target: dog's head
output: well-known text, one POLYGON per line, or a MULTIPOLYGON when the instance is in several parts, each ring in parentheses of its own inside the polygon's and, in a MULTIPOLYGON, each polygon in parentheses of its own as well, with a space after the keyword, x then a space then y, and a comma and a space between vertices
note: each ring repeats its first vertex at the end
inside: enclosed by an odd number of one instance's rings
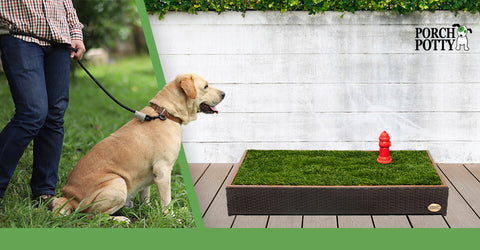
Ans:
POLYGON ((457 27, 457 32, 460 38, 461 37, 466 37, 468 32, 472 33, 472 29, 468 28, 465 26, 461 26, 458 24, 454 24, 451 26, 456 27, 457 27))
POLYGON ((171 82, 166 85, 150 102, 159 106, 164 107, 168 111, 182 120, 184 125, 196 119, 196 115, 200 112, 208 114, 218 113, 218 110, 214 107, 224 99, 225 93, 210 86, 209 83, 199 76, 195 74, 180 74, 171 82))

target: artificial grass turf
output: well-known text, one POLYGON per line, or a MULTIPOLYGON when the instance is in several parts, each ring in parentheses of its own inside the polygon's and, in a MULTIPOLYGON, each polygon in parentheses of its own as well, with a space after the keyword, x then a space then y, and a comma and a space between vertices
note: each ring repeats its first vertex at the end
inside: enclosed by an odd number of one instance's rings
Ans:
POLYGON ((388 164, 381 164, 377 163, 378 152, 372 151, 336 151, 314 150, 309 151, 301 150, 248 150, 232 185, 295 185, 318 186, 364 186, 387 185, 442 185, 442 181, 435 170, 427 151, 391 151, 392 163, 388 164))

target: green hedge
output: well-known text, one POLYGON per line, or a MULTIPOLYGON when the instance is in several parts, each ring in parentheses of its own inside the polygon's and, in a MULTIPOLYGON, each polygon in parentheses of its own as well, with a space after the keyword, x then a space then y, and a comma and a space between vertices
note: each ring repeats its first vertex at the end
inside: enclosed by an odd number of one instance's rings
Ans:
POLYGON ((382 1, 376 0, 361 0, 357 1, 347 0, 245 0, 145 0, 147 11, 152 14, 157 14, 162 18, 167 11, 186 12, 193 14, 204 11, 215 11, 219 14, 226 11, 235 11, 240 12, 244 15, 247 10, 272 11, 307 11, 311 14, 321 13, 325 11, 353 12, 358 11, 388 11, 401 14, 417 11, 426 11, 445 10, 455 12, 466 12, 477 13, 480 9, 480 1, 476 0, 411 0, 407 1, 391 0, 382 1))

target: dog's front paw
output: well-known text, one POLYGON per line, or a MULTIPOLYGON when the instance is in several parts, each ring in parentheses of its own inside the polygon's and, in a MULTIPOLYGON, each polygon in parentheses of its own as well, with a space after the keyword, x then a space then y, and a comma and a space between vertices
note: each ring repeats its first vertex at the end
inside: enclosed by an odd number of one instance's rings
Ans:
POLYGON ((111 216, 110 219, 112 219, 118 222, 125 222, 126 224, 130 224, 131 220, 130 222, 130 219, 124 216, 111 216))
POLYGON ((165 216, 172 219, 178 223, 180 224, 184 224, 186 222, 181 218, 185 218, 186 214, 190 213, 189 209, 186 207, 181 207, 175 212, 172 210, 167 209, 163 210, 165 216))
MULTIPOLYGON (((172 210, 165 208, 163 211, 164 215, 169 216, 173 218, 177 217, 176 216, 176 213, 172 210)), ((187 213, 189 213, 189 209, 186 207, 181 207, 178 211, 180 215, 187 213)))
POLYGON ((167 216, 170 215, 170 216, 174 216, 176 214, 174 212, 167 208, 164 208, 163 210, 163 214, 167 216))

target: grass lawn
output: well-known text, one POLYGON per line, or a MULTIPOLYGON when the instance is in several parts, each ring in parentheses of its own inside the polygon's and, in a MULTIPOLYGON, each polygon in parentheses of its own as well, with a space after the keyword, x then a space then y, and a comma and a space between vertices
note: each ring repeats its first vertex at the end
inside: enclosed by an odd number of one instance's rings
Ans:
POLYGON ((388 164, 381 164, 377 163, 378 152, 356 151, 323 151, 279 150, 249 150, 234 180, 233 185, 296 185, 319 186, 355 186, 378 185, 442 185, 441 179, 436 172, 426 151, 391 151, 392 163, 388 164))
MULTIPOLYGON (((100 228, 121 227, 136 228, 195 227, 186 190, 179 167, 175 166, 172 175, 172 201, 170 210, 174 212, 174 216, 161 213, 161 208, 156 189, 152 185, 151 205, 140 203, 137 196, 133 208, 123 208, 117 214, 129 217, 133 223, 128 225, 110 220, 108 215, 100 214, 90 216, 80 213, 73 213, 65 217, 55 216, 43 206, 37 208, 30 198, 31 193, 29 183, 31 175, 32 155, 32 145, 29 145, 18 165, 3 199, 0 204, 0 227, 22 228, 26 227, 45 228, 65 227, 100 228)), ((128 121, 133 118, 132 114, 124 110, 108 98, 82 70, 79 66, 70 84, 70 103, 65 118, 65 136, 63 150, 59 168, 59 177, 56 193, 60 195, 68 174, 82 156, 98 142, 112 133, 128 121)), ((96 66, 87 64, 86 66, 91 72, 104 86, 114 96, 124 104, 134 109, 139 110, 148 105, 148 101, 158 92, 158 88, 149 55, 119 59, 107 65, 96 66)), ((4 74, 0 72, 0 130, 4 127, 14 113, 14 107, 4 74)))

